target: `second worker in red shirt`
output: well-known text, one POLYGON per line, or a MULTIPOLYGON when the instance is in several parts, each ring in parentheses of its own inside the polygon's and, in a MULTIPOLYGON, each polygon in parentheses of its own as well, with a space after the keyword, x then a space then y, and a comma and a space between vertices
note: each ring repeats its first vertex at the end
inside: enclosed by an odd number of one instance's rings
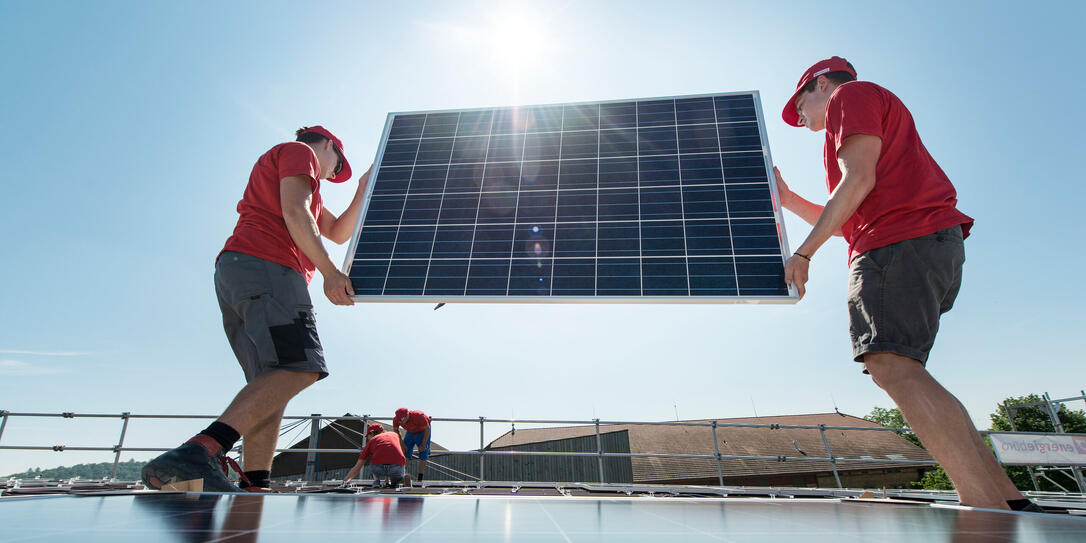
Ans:
POLYGON ((950 477, 964 506, 1040 511, 1021 495, 982 440, 962 404, 930 375, 925 366, 938 330, 941 315, 951 309, 960 288, 965 257, 963 239, 968 236, 974 220, 957 210, 956 189, 922 143, 910 112, 896 95, 874 83, 856 80, 856 70, 844 58, 834 57, 816 63, 804 73, 781 115, 787 124, 825 132, 824 161, 830 198, 823 207, 794 194, 775 170, 781 204, 814 226, 812 231, 785 265, 785 281, 804 295, 809 267, 817 251, 831 235, 843 235, 849 246, 849 276, 848 305, 854 358, 891 397, 921 441, 950 477))

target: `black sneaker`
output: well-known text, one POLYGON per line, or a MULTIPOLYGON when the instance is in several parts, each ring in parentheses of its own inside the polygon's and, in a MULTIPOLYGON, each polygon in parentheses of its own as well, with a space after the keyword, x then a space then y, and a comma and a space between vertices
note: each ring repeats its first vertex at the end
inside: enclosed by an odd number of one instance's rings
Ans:
POLYGON ((179 447, 164 453, 145 465, 142 470, 141 479, 147 487, 157 490, 181 490, 215 492, 244 492, 226 478, 220 465, 219 455, 211 456, 198 439, 206 436, 198 436, 179 447))
POLYGON ((1018 500, 1008 500, 1007 502, 1011 509, 1015 511, 1037 513, 1046 513, 1047 511, 1030 500, 1028 499, 1022 499, 1018 500))

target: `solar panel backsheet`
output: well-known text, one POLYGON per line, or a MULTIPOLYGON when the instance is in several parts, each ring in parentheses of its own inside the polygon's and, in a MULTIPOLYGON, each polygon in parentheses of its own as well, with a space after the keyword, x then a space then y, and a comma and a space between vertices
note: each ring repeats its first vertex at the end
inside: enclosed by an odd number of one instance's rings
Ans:
POLYGON ((503 108, 389 114, 364 207, 345 265, 358 301, 796 301, 782 280, 787 243, 770 176, 771 165, 757 92, 701 96, 503 108))

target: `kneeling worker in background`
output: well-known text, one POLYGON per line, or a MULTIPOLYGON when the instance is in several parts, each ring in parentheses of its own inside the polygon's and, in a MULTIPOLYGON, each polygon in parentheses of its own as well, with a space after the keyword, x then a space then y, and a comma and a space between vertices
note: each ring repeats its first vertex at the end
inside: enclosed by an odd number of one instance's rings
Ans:
POLYGON ((372 423, 367 430, 368 441, 361 453, 358 460, 343 480, 344 485, 361 472, 365 465, 369 464, 374 479, 373 486, 380 487, 386 478, 390 488, 397 488, 404 478, 406 459, 400 445, 400 439, 397 433, 386 432, 379 423, 372 423))

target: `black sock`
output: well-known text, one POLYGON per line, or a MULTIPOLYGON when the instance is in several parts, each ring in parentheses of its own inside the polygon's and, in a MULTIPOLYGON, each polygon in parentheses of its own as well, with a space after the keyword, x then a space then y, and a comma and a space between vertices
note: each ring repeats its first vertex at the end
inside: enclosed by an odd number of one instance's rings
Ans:
POLYGON ((421 480, 422 482, 424 477, 423 473, 418 473, 417 478, 416 480, 421 482, 421 480))
POLYGON ((1038 506, 1028 499, 1020 499, 1016 500, 1007 500, 1007 503, 1011 510, 1017 511, 1040 512, 1044 512, 1044 509, 1038 506))
POLYGON ((249 480, 250 484, 248 486, 264 488, 270 487, 270 470, 255 470, 244 472, 245 477, 249 480))
POLYGON ((222 446, 224 453, 229 452, 240 438, 240 434, 230 426, 220 422, 216 421, 199 433, 212 438, 222 446))

